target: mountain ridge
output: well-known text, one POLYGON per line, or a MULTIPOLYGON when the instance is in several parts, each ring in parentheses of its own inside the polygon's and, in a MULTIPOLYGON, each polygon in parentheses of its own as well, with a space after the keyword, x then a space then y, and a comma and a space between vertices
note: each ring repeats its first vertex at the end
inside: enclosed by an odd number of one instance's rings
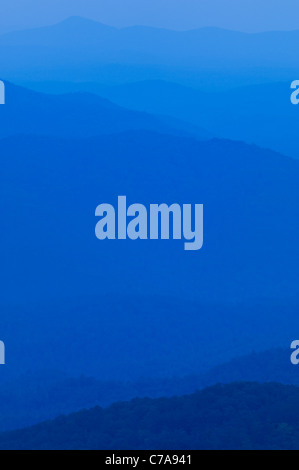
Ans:
POLYGON ((298 424, 299 414, 299 387, 278 384, 234 383, 227 385, 219 385, 205 389, 192 395, 172 398, 150 399, 136 399, 130 402, 116 403, 107 409, 97 408, 86 410, 21 430, 0 434, 0 450, 113 450, 182 450, 273 450, 283 449, 294 450, 299 448, 299 428, 298 424))
POLYGON ((62 20, 46 26, 17 29, 16 30, 0 34, 0 38, 4 36, 10 36, 16 33, 37 31, 43 29, 48 29, 67 24, 78 26, 82 25, 97 26, 102 29, 119 31, 123 30, 138 29, 162 31, 184 35, 185 34, 209 31, 220 31, 238 35, 251 36, 261 36, 275 34, 291 34, 298 33, 299 29, 285 30, 278 30, 274 29, 269 31, 261 32, 248 32, 231 29, 223 27, 211 26, 205 26, 196 28, 192 28, 184 30, 179 30, 168 28, 149 26, 138 24, 130 26, 126 26, 120 27, 112 26, 90 18, 78 15, 72 15, 62 20))
POLYGON ((154 114, 165 114, 185 120, 193 124, 206 129, 220 138, 243 141, 249 144, 253 143, 261 147, 268 148, 299 159, 299 153, 297 144, 298 108, 290 103, 291 90, 289 82, 281 82, 247 86, 224 91, 215 90, 211 92, 184 86, 180 84, 161 80, 147 80, 120 85, 110 86, 93 83, 64 84, 60 83, 31 84, 32 87, 48 89, 58 93, 67 89, 82 90, 86 89, 109 99, 116 104, 124 106, 133 110, 147 112, 154 114))
POLYGON ((193 137, 208 139, 212 135, 203 129, 176 118, 160 115, 154 116, 148 113, 142 113, 127 109, 97 95, 87 92, 83 92, 54 95, 37 92, 13 84, 9 82, 5 82, 6 105, 0 108, 1 125, 0 130, 0 137, 16 134, 30 134, 51 135, 65 137, 89 137, 93 135, 102 135, 106 133, 116 133, 129 130, 145 129, 177 135, 189 135, 193 137))
POLYGON ((91 52, 98 58, 107 59, 108 53, 113 55, 113 61, 117 56, 120 61, 139 59, 141 63, 149 62, 159 63, 163 57, 164 63, 176 63, 179 59, 182 65, 189 65, 193 62, 203 61, 207 66, 217 59, 231 65, 237 60, 245 65, 247 61, 263 66, 280 63, 280 67, 284 64, 295 64, 293 56, 294 50, 294 39, 299 38, 299 30, 293 31, 258 33, 251 34, 217 28, 204 28, 179 32, 170 30, 138 26, 119 29, 101 24, 91 20, 75 17, 47 27, 8 33, 0 36, 0 49, 5 59, 3 46, 23 46, 30 47, 47 46, 60 47, 63 51, 67 47, 70 53, 75 48, 81 59, 82 49, 91 58, 91 52), (89 43, 89 51, 80 48, 89 43), (146 57, 141 62, 140 51, 146 57), (275 56, 273 49, 279 46, 275 56), (236 48, 236 37, 239 42, 236 48), (100 40, 105 38, 105 44, 100 40))
POLYGON ((207 387, 211 387, 220 383, 225 384, 236 382, 279 383, 299 386, 299 377, 296 368, 290 362, 290 350, 276 349, 236 358, 198 375, 158 378, 141 378, 137 381, 105 381, 86 376, 70 377, 58 371, 38 371, 34 373, 29 372, 15 379, 1 382, 0 397, 0 409, 1 415, 0 432, 19 429, 36 424, 49 419, 54 419, 58 416, 76 412, 82 409, 88 409, 98 406, 106 408, 119 401, 126 401, 136 398, 155 398, 180 396, 194 393, 207 387))
POLYGON ((150 78, 161 78, 199 86, 203 83, 211 89, 218 87, 269 81, 289 80, 290 75, 295 74, 297 69, 296 56, 296 44, 299 40, 299 31, 258 34, 249 34, 210 28, 182 32, 146 27, 131 27, 120 29, 108 27, 86 20, 72 19, 53 26, 18 32, 0 36, 1 75, 10 81, 30 78, 36 80, 97 81, 110 84, 150 78))
POLYGON ((1 140, 0 205, 3 223, 0 240, 3 247, 1 276, 2 337, 13 348, 7 370, 15 375, 25 368, 40 369, 42 363, 54 369, 58 359, 64 372, 118 379, 140 377, 190 374, 251 351, 289 346, 298 325, 298 187, 299 161, 279 154, 236 142, 214 140, 205 142, 142 131, 97 137, 86 140, 60 139, 34 136, 1 140), (205 245, 199 253, 187 254, 180 240, 114 240, 98 241, 95 236, 95 210, 99 203, 117 204, 117 195, 126 195, 128 204, 141 203, 148 207, 151 203, 205 204, 205 245), (18 300, 22 308, 15 305, 15 284, 19 285, 18 300), (28 337, 23 337, 24 325, 29 328, 28 337), (81 348, 83 338, 89 338, 88 344, 81 348), (101 359, 109 354, 109 365, 101 359))

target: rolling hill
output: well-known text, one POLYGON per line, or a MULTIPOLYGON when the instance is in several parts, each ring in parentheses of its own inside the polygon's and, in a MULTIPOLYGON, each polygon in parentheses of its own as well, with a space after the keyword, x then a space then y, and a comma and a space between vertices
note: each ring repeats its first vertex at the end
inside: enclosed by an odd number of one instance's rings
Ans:
POLYGON ((163 81, 144 81, 146 82, 126 84, 112 87, 102 87, 96 84, 77 84, 78 88, 96 91, 116 104, 140 111, 158 114, 165 114, 188 121, 195 125, 204 127, 219 137, 240 140, 249 144, 254 144, 277 151, 292 157, 299 158, 297 139, 299 120, 299 109, 290 102, 290 82, 268 84, 240 87, 231 90, 206 92, 163 81))
POLYGON ((3 219, 1 238, 6 249, 3 260, 6 271, 4 299, 20 275, 20 295, 35 298, 37 284, 39 296, 50 295, 68 297, 76 285, 79 295, 96 294, 99 289, 107 292, 118 290, 122 293, 171 295, 213 301, 261 298, 295 298, 298 291, 298 242, 298 162, 275 153, 237 142, 218 140, 200 142, 190 139, 144 132, 133 132, 82 140, 70 140, 35 136, 4 139, 0 141, 1 161, 1 211, 3 219), (114 203, 121 194, 127 195, 129 204, 140 200, 145 206, 155 201, 169 203, 202 203, 206 206, 204 250, 187 255, 182 242, 158 240, 99 242, 94 235, 95 209, 101 202, 114 203), (45 273, 46 278, 37 277, 37 272, 45 273), (46 287, 51 276, 51 291, 46 287), (16 223, 22 228, 21 232, 15 230, 16 223), (14 276, 7 275, 13 270, 14 276))
POLYGON ((56 96, 39 93, 15 86, 10 83, 5 83, 6 105, 0 107, 0 138, 16 135, 49 135, 68 138, 81 138, 123 132, 131 130, 149 130, 169 134, 195 137, 199 139, 207 139, 213 135, 193 125, 172 117, 155 116, 145 113, 128 110, 90 93, 74 93, 56 96))
POLYGON ((262 83, 266 78, 271 81, 287 79, 297 70, 296 51, 299 35, 299 31, 246 34, 214 28, 209 28, 180 32, 138 26, 120 29, 113 28, 81 18, 74 17, 52 26, 33 30, 10 33, 0 36, 1 75, 7 79, 49 79, 74 81, 95 80, 104 83, 120 83, 152 78, 162 78, 168 80, 172 77, 176 77, 175 81, 207 84, 213 80, 212 87, 218 82, 219 87, 223 81, 262 83))
POLYGON ((28 51, 33 48, 38 53, 46 48, 50 51, 61 49, 61 57, 66 51, 73 56, 76 51, 78 58, 83 59, 83 54, 89 52, 85 59, 95 58, 112 62, 128 62, 153 63, 183 64, 188 65, 196 63, 207 66, 216 61, 223 61, 232 65, 247 66, 249 61, 251 66, 281 65, 296 66, 296 61, 294 55, 299 36, 299 31, 272 32, 251 34, 242 33, 216 28, 204 28, 180 32, 162 29, 140 26, 118 29, 79 17, 72 17, 62 22, 52 26, 9 33, 0 36, 0 49, 7 47, 11 49, 20 47, 28 51))
POLYGON ((254 353, 247 356, 238 357, 227 363, 222 364, 202 374, 178 377, 171 377, 159 378, 145 377, 136 381, 106 381, 85 376, 77 377, 68 377, 61 373, 45 370, 41 373, 27 373, 13 380, 5 381, 1 380, 0 397, 0 432, 31 426, 44 421, 56 418, 62 414, 68 414, 97 406, 107 407, 116 402, 129 400, 139 397, 155 398, 179 396, 193 393, 208 386, 219 384, 227 384, 233 382, 248 382, 269 383, 273 382, 292 385, 299 385, 298 369, 290 363, 290 350, 277 349, 259 353, 254 353))
POLYGON ((161 377, 200 374, 209 368, 238 356, 277 347, 288 348, 299 328, 298 317, 298 161, 253 146, 222 140, 200 142, 190 139, 145 132, 133 132, 81 140, 31 136, 15 137, 1 140, 0 205, 2 221, 1 239, 1 334, 8 347, 10 360, 4 372, 16 377, 26 370, 56 369, 58 362, 62 371, 72 376, 84 374, 105 380, 135 380, 141 377, 161 377), (196 253, 185 253, 182 240, 98 241, 94 235, 96 206, 102 202, 115 203, 118 195, 127 195, 129 203, 203 203, 205 207, 204 248, 196 253))
POLYGON ((274 384, 259 385, 254 383, 236 383, 224 386, 219 385, 188 396, 157 399, 137 399, 127 403, 118 403, 107 409, 96 408, 79 412, 66 417, 62 416, 51 422, 46 422, 33 427, 0 435, 0 450, 8 450, 73 450, 194 450, 299 450, 299 391, 297 387, 274 384))
POLYGON ((96 83, 35 82, 26 85, 35 89, 52 93, 65 93, 70 91, 91 92, 99 95, 129 109, 155 114, 163 114, 178 118, 197 126, 207 129, 218 137, 240 140, 249 144, 254 144, 277 151, 295 158, 299 158, 297 139, 299 120, 299 108, 291 104, 290 97, 291 93, 290 82, 274 83, 239 87, 232 89, 219 91, 216 87, 212 92, 204 91, 161 80, 149 80, 114 86, 106 86, 96 83))

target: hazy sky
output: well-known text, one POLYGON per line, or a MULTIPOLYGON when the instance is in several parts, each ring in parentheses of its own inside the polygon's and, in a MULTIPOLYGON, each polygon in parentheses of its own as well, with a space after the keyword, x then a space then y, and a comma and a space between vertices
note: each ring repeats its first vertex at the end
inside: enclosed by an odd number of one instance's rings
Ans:
POLYGON ((0 0, 0 32, 55 23, 70 16, 77 15, 88 17, 110 25, 125 26, 140 24, 177 29, 188 29, 206 26, 215 26, 251 32, 273 30, 299 29, 298 19, 299 15, 299 0, 0 0))

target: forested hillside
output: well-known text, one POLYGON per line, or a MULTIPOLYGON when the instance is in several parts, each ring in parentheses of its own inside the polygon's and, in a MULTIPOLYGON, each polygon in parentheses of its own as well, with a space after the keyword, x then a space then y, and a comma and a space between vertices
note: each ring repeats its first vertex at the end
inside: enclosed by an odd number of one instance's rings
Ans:
POLYGON ((0 449, 103 449, 107 450, 146 449, 180 449, 184 450, 207 449, 299 449, 299 388, 277 384, 235 383, 235 384, 214 386, 192 395, 176 398, 146 399, 136 399, 130 402, 118 403, 107 409, 95 408, 89 411, 85 410, 67 417, 61 417, 51 422, 46 422, 31 428, 0 435, 0 449))

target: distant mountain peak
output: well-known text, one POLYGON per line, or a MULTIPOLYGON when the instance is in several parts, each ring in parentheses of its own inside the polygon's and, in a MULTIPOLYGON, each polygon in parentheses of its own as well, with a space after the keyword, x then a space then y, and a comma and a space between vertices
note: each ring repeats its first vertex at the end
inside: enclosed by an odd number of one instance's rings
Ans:
POLYGON ((71 16, 56 24, 56 26, 61 25, 80 26, 87 26, 92 27, 90 26, 101 28, 112 29, 110 30, 117 29, 113 27, 97 21, 87 18, 79 16, 71 16))

